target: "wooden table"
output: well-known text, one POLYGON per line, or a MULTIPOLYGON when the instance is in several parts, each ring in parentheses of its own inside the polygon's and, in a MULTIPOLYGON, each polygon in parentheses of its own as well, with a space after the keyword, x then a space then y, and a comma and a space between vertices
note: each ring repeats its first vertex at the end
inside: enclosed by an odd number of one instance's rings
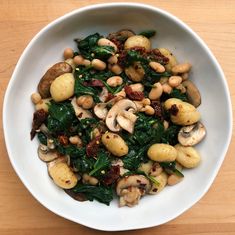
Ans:
MULTIPOLYGON (((1 124, 0 144, 0 235, 7 235, 14 234, 21 235, 32 234, 36 235, 47 234, 64 234, 103 234, 104 232, 93 230, 66 220, 50 212, 36 201, 27 190, 16 175, 9 161, 5 146, 3 134, 3 129, 1 124)), ((23 50, 35 34, 43 27, 51 21, 64 14, 75 9, 91 4, 105 2, 101 0, 49 0, 51 1, 43 0, 38 1, 28 0, 0 0, 0 76, 0 101, 2 106, 4 94, 14 68, 23 50)), ((235 139, 233 138, 225 160, 214 183, 207 194, 195 205, 185 213, 174 220, 162 226, 142 230, 126 232, 122 232, 122 234, 152 234, 165 235, 202 234, 224 235, 235 234, 235 159, 233 153, 235 150, 235 139)), ((211 49, 221 65, 227 78, 233 101, 235 97, 235 0, 194 0, 190 1, 184 0, 174 0, 168 1, 160 0, 156 1, 152 0, 145 0, 146 3, 165 9, 181 19, 200 35, 211 49)))

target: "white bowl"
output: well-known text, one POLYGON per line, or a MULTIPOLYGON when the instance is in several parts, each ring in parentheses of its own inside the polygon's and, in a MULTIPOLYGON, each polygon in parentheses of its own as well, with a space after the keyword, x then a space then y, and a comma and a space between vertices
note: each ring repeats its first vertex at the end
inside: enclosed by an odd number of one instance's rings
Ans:
POLYGON ((230 97, 224 74, 214 56, 202 40, 186 25, 177 18, 162 10, 141 4, 130 3, 107 4, 95 5, 76 10, 52 22, 38 33, 29 44, 23 53, 15 69, 4 99, 3 120, 5 139, 10 160, 16 172, 24 184, 32 194, 40 203, 53 212, 70 220, 95 229, 111 231, 145 228, 162 224, 175 218, 196 203, 206 192, 212 183, 224 159, 230 141, 232 130, 232 111, 230 97), (38 82, 48 67, 61 60, 63 49, 69 46, 75 48, 74 38, 83 37, 96 32, 106 35, 122 28, 130 28, 137 32, 147 29, 157 29, 157 36, 152 39, 154 46, 170 48, 180 61, 190 61, 193 65, 191 79, 195 82, 202 94, 202 104, 199 108, 203 122, 207 129, 207 138, 197 147, 202 157, 202 162, 199 167, 189 171, 184 171, 185 175, 183 182, 173 187, 168 187, 158 195, 144 197, 135 208, 118 208, 116 199, 108 206, 95 202, 79 202, 74 200, 56 186, 48 176, 45 163, 41 162, 37 156, 37 140, 30 141, 30 133, 32 117, 34 109, 30 99, 31 93, 35 92, 38 82))

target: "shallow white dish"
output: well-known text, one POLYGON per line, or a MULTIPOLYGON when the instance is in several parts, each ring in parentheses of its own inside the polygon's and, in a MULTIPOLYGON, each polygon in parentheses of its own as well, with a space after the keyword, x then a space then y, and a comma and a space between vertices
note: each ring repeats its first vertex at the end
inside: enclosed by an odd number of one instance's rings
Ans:
POLYGON ((145 228, 162 224, 175 218, 196 203, 206 192, 212 183, 223 161, 231 138, 232 128, 232 111, 229 91, 222 71, 215 58, 202 40, 187 26, 178 19, 166 12, 159 9, 141 4, 129 3, 114 3, 89 6, 72 12, 51 23, 38 33, 29 44, 23 53, 15 69, 5 95, 3 111, 3 124, 6 144, 10 160, 16 172, 24 184, 32 194, 40 203, 53 212, 65 218, 92 228, 110 231, 115 231, 145 228), (61 60, 63 49, 69 46, 75 48, 74 38, 83 37, 96 32, 106 35, 122 28, 129 28, 139 32, 145 29, 157 29, 157 36, 152 39, 153 45, 157 47, 165 47, 171 49, 180 61, 190 61, 193 65, 191 79, 195 82, 202 94, 202 104, 199 109, 201 113, 203 122, 207 129, 207 137, 197 148, 202 156, 202 162, 199 167, 189 171, 184 171, 185 177, 183 182, 173 187, 168 187, 158 195, 152 196, 145 196, 135 208, 119 208, 116 199, 108 206, 95 202, 79 202, 74 200, 55 185, 48 176, 45 163, 41 162, 37 156, 37 140, 30 141, 30 133, 32 117, 34 109, 30 99, 31 93, 35 92, 38 82, 48 67, 61 60))

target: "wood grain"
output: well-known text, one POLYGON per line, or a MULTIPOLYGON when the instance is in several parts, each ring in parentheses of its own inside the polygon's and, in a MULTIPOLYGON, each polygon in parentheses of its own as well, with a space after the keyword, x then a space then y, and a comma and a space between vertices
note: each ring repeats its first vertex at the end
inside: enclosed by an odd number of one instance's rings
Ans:
MULTIPOLYGON (((16 175, 9 161, 5 146, 3 134, 3 128, 1 124, 0 131, 0 175, 1 179, 0 184, 0 235, 57 234, 57 235, 78 234, 103 234, 104 232, 93 230, 66 220, 51 213, 37 202, 26 189, 16 175)), ((0 53, 0 105, 2 106, 5 91, 14 68, 22 52, 28 43, 37 32, 51 21, 64 14, 75 9, 91 4, 105 2, 98 0, 53 0, 49 1, 45 0, 36 1, 30 0, 0 0, 0 30, 1 34, 0 53)), ((208 192, 198 203, 185 213, 174 220, 164 225, 157 227, 135 231, 125 232, 121 234, 136 234, 140 235, 147 234, 169 235, 198 234, 229 235, 235 234, 235 159, 233 154, 235 151, 235 140, 233 133, 233 138, 225 160, 214 183, 208 192)), ((144 2, 166 10, 183 20, 194 30, 198 33, 211 49, 217 58, 225 73, 233 101, 235 97, 235 72, 234 68, 235 62, 235 0, 209 0, 205 1, 199 0, 195 1, 179 0, 163 1, 145 0, 144 2)), ((2 114, 0 117, 2 124, 2 114)))

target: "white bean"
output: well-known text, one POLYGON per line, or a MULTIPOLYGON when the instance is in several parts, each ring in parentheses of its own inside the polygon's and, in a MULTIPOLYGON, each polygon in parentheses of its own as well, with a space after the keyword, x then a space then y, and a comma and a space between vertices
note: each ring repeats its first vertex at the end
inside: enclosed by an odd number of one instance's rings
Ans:
POLYGON ((149 64, 150 67, 158 73, 162 73, 166 71, 165 70, 164 66, 157 62, 153 61, 152 60, 149 64))
POLYGON ((99 39, 97 44, 100 46, 109 46, 113 47, 115 52, 117 51, 117 46, 111 41, 105 38, 101 38, 99 39))
POLYGON ((168 81, 168 84, 173 88, 174 88, 180 85, 182 81, 182 77, 180 76, 171 76, 168 81))
POLYGON ((105 61, 104 63, 102 60, 97 59, 93 59, 91 62, 91 65, 95 68, 93 69, 100 70, 104 70, 106 67, 105 61))
POLYGON ((154 100, 156 100, 160 98, 163 92, 163 88, 160 82, 158 82, 154 84, 153 87, 150 92, 148 96, 149 96, 149 99, 154 100))
POLYGON ((172 66, 172 71, 174 74, 178 74, 185 73, 189 72, 191 68, 191 64, 189 63, 181 63, 183 64, 178 64, 173 67, 172 66))
POLYGON ((118 76, 113 76, 109 78, 108 77, 107 81, 106 81, 109 86, 114 87, 120 86, 123 82, 123 81, 122 77, 118 76))

